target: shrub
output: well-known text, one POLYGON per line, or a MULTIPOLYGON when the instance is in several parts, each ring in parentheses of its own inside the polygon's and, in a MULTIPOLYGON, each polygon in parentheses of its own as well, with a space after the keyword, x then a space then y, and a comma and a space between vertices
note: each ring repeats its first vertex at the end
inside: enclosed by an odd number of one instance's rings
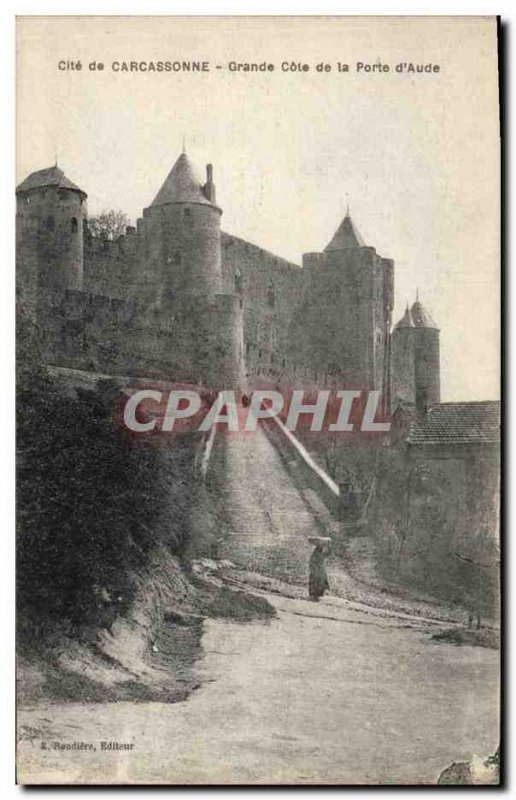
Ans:
POLYGON ((19 611, 26 615, 48 614, 80 621, 88 619, 98 606, 99 597, 129 600, 131 573, 144 566, 149 552, 157 540, 164 541, 173 553, 179 554, 188 534, 191 484, 188 478, 192 457, 190 442, 174 439, 174 450, 169 452, 155 437, 134 435, 117 422, 117 404, 121 397, 115 384, 103 381, 93 390, 79 390, 60 385, 42 368, 34 354, 37 349, 33 331, 28 325, 18 339, 17 471, 18 485, 17 578, 19 611))

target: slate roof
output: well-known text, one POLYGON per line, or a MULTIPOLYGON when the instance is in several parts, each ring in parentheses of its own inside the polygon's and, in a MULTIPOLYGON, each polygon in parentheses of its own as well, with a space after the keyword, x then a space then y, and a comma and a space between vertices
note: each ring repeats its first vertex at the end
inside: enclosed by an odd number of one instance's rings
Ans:
POLYGON ((410 313, 415 327, 421 327, 437 329, 438 331, 438 327, 428 312, 419 300, 416 300, 413 304, 410 310, 410 313))
POLYGON ((201 185, 195 174, 194 169, 185 152, 179 156, 151 205, 156 206, 171 203, 189 203, 213 205, 207 198, 202 190, 201 185))
POLYGON ((473 402, 442 403, 431 407, 423 419, 413 424, 407 437, 407 443, 415 445, 489 443, 500 442, 500 403, 496 401, 473 402))
POLYGON ((366 246, 361 236, 354 224, 348 212, 347 213, 330 242, 326 247, 324 251, 347 249, 366 246))
POLYGON ((403 315, 394 327, 394 331, 401 328, 428 328, 438 330, 438 327, 426 309, 418 299, 413 304, 409 310, 408 302, 405 311, 403 315))
POLYGON ((49 186, 56 186, 59 188, 70 189, 81 193, 86 197, 86 193, 66 177, 63 171, 56 165, 33 172, 17 187, 16 192, 22 192, 49 186))
POLYGON ((409 308, 408 303, 407 304, 406 309, 403 316, 396 324, 394 328, 396 330, 400 328, 411 328, 415 327, 412 318, 409 308))

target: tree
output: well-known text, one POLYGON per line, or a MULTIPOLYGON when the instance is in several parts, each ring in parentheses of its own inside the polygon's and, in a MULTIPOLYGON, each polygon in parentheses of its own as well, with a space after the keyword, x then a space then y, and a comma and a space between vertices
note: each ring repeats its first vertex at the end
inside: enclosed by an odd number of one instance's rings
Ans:
POLYGON ((113 240, 126 233, 126 227, 131 224, 129 217, 120 210, 113 209, 109 210, 103 210, 100 214, 88 218, 88 227, 91 233, 95 237, 104 238, 113 240))

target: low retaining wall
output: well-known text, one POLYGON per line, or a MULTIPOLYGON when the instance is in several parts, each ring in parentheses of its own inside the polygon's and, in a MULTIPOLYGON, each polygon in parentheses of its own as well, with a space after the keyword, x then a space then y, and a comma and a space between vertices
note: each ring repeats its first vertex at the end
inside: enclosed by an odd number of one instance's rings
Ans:
POLYGON ((286 427, 282 421, 274 417, 269 421, 262 423, 263 429, 281 456, 285 466, 295 485, 317 514, 319 503, 338 521, 340 514, 340 496, 339 487, 321 467, 316 463, 307 450, 295 436, 286 427))

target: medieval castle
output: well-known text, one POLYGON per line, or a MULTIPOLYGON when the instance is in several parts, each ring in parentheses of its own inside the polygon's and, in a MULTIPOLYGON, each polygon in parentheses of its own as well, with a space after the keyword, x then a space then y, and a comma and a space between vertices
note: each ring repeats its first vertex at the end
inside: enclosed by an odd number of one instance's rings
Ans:
MULTIPOLYGON (((348 212, 323 252, 305 253, 301 267, 221 230, 222 209, 217 205, 212 165, 208 165, 205 184, 197 180, 186 154, 182 153, 142 217, 118 239, 92 237, 87 221, 86 194, 56 166, 30 174, 17 188, 17 228, 18 294, 21 309, 33 319, 41 333, 44 360, 70 381, 83 376, 153 379, 206 386, 210 392, 227 387, 244 393, 255 388, 355 389, 378 390, 392 421, 391 434, 380 442, 357 437, 330 442, 322 433, 305 442, 313 457, 340 484, 339 503, 348 531, 375 538, 380 573, 451 599, 466 595, 474 583, 477 607, 496 601, 499 503, 499 404, 495 402, 440 403, 439 329, 418 299, 392 328, 394 263, 363 242, 348 212), (494 564, 480 581, 476 564, 494 564), (462 574, 469 563, 474 577, 462 574)), ((314 487, 324 497, 324 485, 314 487)))
POLYGON ((262 385, 380 389, 385 409, 394 408, 399 399, 422 407, 440 402, 439 330, 418 299, 391 331, 395 264, 362 240, 348 212, 323 251, 304 254, 301 267, 221 230, 222 210, 217 204, 212 165, 207 166, 205 184, 199 183, 187 155, 183 151, 137 224, 116 240, 93 237, 88 229, 86 193, 69 180, 58 166, 32 172, 17 188, 17 248, 19 297, 42 331, 45 360, 50 364, 110 375, 152 377, 206 385, 214 388, 262 385))

